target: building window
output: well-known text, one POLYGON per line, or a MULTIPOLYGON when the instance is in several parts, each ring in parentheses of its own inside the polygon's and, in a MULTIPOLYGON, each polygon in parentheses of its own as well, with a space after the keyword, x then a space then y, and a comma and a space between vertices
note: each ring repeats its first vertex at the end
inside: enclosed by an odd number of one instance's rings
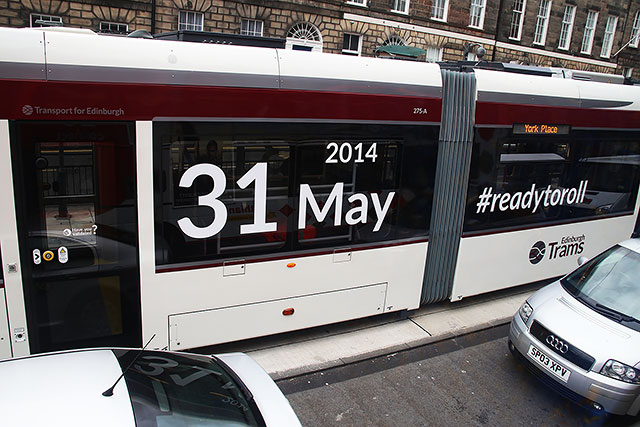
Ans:
POLYGON ((447 21, 448 8, 449 0, 433 0, 432 14, 431 18, 436 20, 447 21))
POLYGON ((362 6, 366 7, 366 0, 347 0, 346 3, 349 4, 355 5, 362 6))
POLYGON ((58 16, 54 16, 38 14, 31 14, 30 25, 35 28, 36 27, 60 26, 64 25, 63 24, 62 18, 58 16))
POLYGON ((425 56, 426 62, 437 62, 442 61, 443 51, 444 50, 440 47, 434 46, 429 46, 426 48, 426 52, 425 56))
POLYGON ((409 6, 409 0, 393 0, 392 6, 391 10, 395 12, 399 12, 403 13, 408 14, 409 6))
POLYGON ((287 35, 286 48, 288 49, 306 51, 313 51, 322 52, 322 40, 320 32, 315 26, 309 23, 300 23, 295 25, 288 31, 287 35))
POLYGON ((485 0, 471 0, 470 13, 470 22, 469 26, 472 27, 481 29, 483 28, 485 13, 485 0))
POLYGON ((630 67, 627 67, 623 68, 623 76, 626 78, 632 78, 633 70, 634 69, 630 67))
POLYGON ((631 37, 631 41, 629 44, 630 47, 636 48, 639 46, 640 42, 640 10, 636 12, 633 24, 631 37))
POLYGON ((564 50, 568 50, 570 45, 572 33, 573 26, 575 17, 576 6, 572 6, 568 5, 565 8, 560 34, 558 48, 564 50))
POLYGON ((383 44, 383 46, 392 45, 406 46, 406 43, 401 37, 396 35, 391 35, 393 36, 388 37, 383 44))
POLYGON ((614 16, 609 16, 607 20, 605 31, 602 43, 601 53, 601 57, 605 58, 609 58, 611 54, 612 47, 618 20, 618 17, 614 16))
POLYGON ((585 25, 585 29, 581 49, 581 53, 586 54, 591 54, 592 47, 595 33, 595 29, 597 22, 599 12, 593 10, 589 10, 586 21, 585 25))
POLYGON ((515 0, 513 8, 512 19, 510 29, 510 34, 509 38, 515 40, 520 40, 522 32, 525 10, 526 4, 526 0, 515 0))
POLYGON ((551 0, 541 0, 539 8, 537 18, 533 44, 544 45, 546 40, 547 31, 550 12, 551 6, 551 0))
POLYGON ((254 20, 246 19, 242 19, 241 24, 241 35, 256 36, 262 37, 263 33, 263 21, 254 20))
POLYGON ((179 21, 178 30, 203 31, 203 13, 198 12, 184 11, 179 11, 179 21))
POLYGON ((114 34, 128 34, 128 24, 108 22, 100 22, 99 30, 101 33, 114 34))
POLYGON ((360 56, 361 52, 361 36, 356 34, 351 34, 345 33, 344 35, 342 52, 343 54, 360 56))

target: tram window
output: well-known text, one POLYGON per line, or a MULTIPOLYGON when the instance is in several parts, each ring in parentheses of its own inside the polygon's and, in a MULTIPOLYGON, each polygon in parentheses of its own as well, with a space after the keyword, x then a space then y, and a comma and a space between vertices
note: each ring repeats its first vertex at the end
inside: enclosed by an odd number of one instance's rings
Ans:
POLYGON ((330 198, 335 190, 335 183, 343 183, 341 206, 342 214, 348 214, 350 219, 342 221, 340 226, 335 226, 335 214, 325 216, 324 220, 310 219, 304 229, 298 231, 298 241, 303 246, 315 245, 332 239, 335 244, 349 244, 353 241, 377 241, 387 238, 393 238, 394 220, 394 209, 386 209, 386 215, 379 228, 374 199, 382 206, 388 199, 391 203, 398 190, 398 176, 400 141, 375 139, 364 142, 343 139, 306 142, 300 144, 298 151, 300 158, 300 182, 308 184, 319 207, 331 202, 330 198), (352 208, 356 209, 349 215, 348 213, 352 208), (367 159, 366 153, 371 154, 367 159))
POLYGON ((69 142, 62 144, 55 142, 42 142, 36 144, 39 166, 39 178, 42 183, 42 196, 45 201, 45 230, 41 231, 42 236, 32 233, 32 237, 45 237, 50 247, 57 247, 67 245, 73 247, 80 247, 90 245, 96 245, 96 234, 93 230, 95 222, 95 188, 94 165, 96 154, 96 147, 89 143, 77 142, 69 142), (72 218, 71 222, 66 218, 72 218), (74 239, 69 238, 72 234, 74 239))
POLYGON ((477 129, 473 152, 467 206, 465 216, 465 231, 526 226, 530 224, 550 223, 581 218, 633 212, 640 179, 640 135, 629 132, 574 131, 569 135, 542 136, 538 135, 513 135, 509 129, 477 129))
POLYGON ((256 124, 164 122, 154 124, 154 149, 156 177, 156 223, 157 265, 205 261, 264 254, 308 250, 318 248, 352 246, 373 242, 424 237, 428 231, 437 149, 437 128, 418 126, 386 126, 339 124, 256 124), (214 140, 217 154, 207 157, 214 140), (185 179, 198 170, 192 182, 185 179))

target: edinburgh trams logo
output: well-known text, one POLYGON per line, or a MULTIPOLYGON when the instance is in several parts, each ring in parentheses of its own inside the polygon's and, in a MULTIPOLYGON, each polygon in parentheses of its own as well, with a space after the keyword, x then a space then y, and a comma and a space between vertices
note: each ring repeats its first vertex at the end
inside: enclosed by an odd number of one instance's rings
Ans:
POLYGON ((572 235, 568 236, 564 236, 559 240, 546 243, 542 241, 536 242, 531 248, 529 252, 529 260, 531 264, 539 264, 548 252, 548 260, 562 259, 569 256, 580 255, 583 251, 586 238, 584 234, 578 236, 572 235))
POLYGON ((546 249, 546 245, 543 241, 539 241, 534 244, 530 250, 529 255, 529 260, 532 264, 536 264, 540 262, 544 257, 546 249))

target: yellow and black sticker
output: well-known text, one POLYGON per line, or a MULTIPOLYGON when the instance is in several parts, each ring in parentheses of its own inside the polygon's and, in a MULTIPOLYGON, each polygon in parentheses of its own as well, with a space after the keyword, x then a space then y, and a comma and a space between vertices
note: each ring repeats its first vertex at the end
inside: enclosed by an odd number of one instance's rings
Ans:
POLYGON ((45 251, 42 256, 45 261, 49 261, 53 260, 54 256, 54 254, 52 251, 48 250, 49 251, 45 251))

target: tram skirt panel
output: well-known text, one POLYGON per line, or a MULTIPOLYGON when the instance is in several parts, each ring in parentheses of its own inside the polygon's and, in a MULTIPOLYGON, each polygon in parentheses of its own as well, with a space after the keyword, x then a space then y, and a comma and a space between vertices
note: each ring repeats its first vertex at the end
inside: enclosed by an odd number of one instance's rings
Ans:
POLYGON ((431 217, 429 242, 421 300, 422 305, 449 299, 452 289, 464 217, 472 149, 476 94, 476 82, 474 73, 442 69, 443 89, 442 123, 440 130, 433 209, 431 217))

